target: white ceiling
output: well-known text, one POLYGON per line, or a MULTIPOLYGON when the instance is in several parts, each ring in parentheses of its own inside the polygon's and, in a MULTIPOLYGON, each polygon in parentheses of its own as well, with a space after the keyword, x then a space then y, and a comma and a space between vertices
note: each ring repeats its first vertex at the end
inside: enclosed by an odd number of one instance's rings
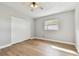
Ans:
POLYGON ((30 2, 25 2, 27 3, 21 2, 4 2, 1 4, 4 4, 10 7, 22 12, 28 15, 29 16, 31 16, 33 18, 42 17, 43 16, 50 15, 54 13, 62 12, 63 11, 70 10, 74 9, 74 8, 76 4, 75 2, 39 2, 37 3, 45 9, 42 10, 38 8, 33 11, 31 11, 30 2))

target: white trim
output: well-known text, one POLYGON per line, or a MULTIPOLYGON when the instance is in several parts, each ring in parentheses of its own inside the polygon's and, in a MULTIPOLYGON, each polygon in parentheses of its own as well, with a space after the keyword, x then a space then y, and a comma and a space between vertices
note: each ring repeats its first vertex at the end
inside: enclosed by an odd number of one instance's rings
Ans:
POLYGON ((42 38, 38 37, 32 37, 33 40, 35 38, 43 40, 53 41, 63 43, 73 45, 75 45, 75 43, 67 42, 57 40, 53 39, 42 38))
MULTIPOLYGON (((67 44, 74 45, 75 45, 75 43, 65 42, 62 41, 49 39, 36 37, 32 37, 31 39, 35 39, 39 40, 37 39, 45 40, 58 42, 67 44)), ((77 55, 78 55, 78 53, 71 50, 66 49, 58 47, 53 45, 54 46, 50 46, 53 48, 66 52, 71 53, 77 55)), ((77 50, 79 50, 78 48, 77 50)))
POLYGON ((77 50, 78 54, 79 57, 79 47, 75 46, 77 50))
POLYGON ((12 45, 18 43, 19 43, 30 39, 25 39, 17 42, 11 42, 12 45))
POLYGON ((11 43, 6 45, 0 46, 0 49, 2 49, 13 45, 11 43))
MULTIPOLYGON (((53 48, 63 51, 75 54, 77 55, 77 53, 73 51, 65 49, 60 48, 55 46, 50 46, 53 48)), ((2 49, 13 45, 13 43, 11 43, 0 47, 0 49, 2 49)), ((61 41, 53 40, 49 40, 51 41, 59 42, 61 43, 72 44, 70 43, 69 43, 61 41)), ((43 38, 33 37, 29 38, 32 39, 37 38, 43 40, 47 40, 49 39, 43 38)), ((76 48, 78 51, 79 53, 79 50, 76 46, 76 48)), ((14 44, 16 44, 15 42, 14 44)), ((25 40, 24 39, 24 41, 25 41, 25 40)), ((18 41, 18 43, 19 43, 19 42, 18 41)), ((28 40, 29 40, 29 39, 28 39, 28 40)))
MULTIPOLYGON (((14 45, 13 44, 19 43, 27 40, 25 39, 25 40, 18 42, 14 43, 10 42, 12 43, 6 45, 0 46, 0 50, 1 49, 14 45)), ((30 39, 26 39, 28 40, 30 39)))
POLYGON ((77 50, 78 54, 79 52, 79 47, 75 46, 77 50))
MULTIPOLYGON (((63 43, 74 45, 76 45, 74 43, 66 42, 55 40, 48 39, 44 38, 34 37, 32 37, 27 40, 31 39, 38 38, 36 39, 46 40, 58 42, 63 43)), ((0 46, 0 50, 1 49, 14 45, 12 44, 17 44, 15 43, 11 43, 3 46, 0 46)), ((76 46, 76 48, 78 51, 79 53, 79 50, 76 46)), ((19 42, 18 42, 16 43, 21 43, 19 42)), ((23 41, 25 41, 24 39, 23 41)), ((21 42, 22 42, 22 41, 21 40, 21 42)))
POLYGON ((76 48, 78 52, 79 54, 79 48, 76 48))

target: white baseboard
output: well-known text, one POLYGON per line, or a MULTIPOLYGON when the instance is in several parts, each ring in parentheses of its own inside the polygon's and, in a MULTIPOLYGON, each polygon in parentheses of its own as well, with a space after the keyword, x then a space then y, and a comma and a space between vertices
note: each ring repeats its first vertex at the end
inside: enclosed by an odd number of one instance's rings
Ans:
MULTIPOLYGON (((74 45, 76 44, 73 43, 60 41, 58 40, 54 40, 45 38, 33 37, 32 37, 28 39, 34 39, 35 38, 43 40, 53 41, 63 43, 74 45)), ((0 49, 2 49, 10 46, 17 43, 11 43, 3 46, 0 46, 0 49)), ((77 47, 77 49, 79 53, 79 49, 77 47)), ((18 43, 20 42, 16 42, 18 43)), ((25 41, 25 40, 24 39, 24 41, 25 41)))
POLYGON ((77 49, 78 55, 79 53, 79 47, 75 46, 75 48, 77 49))
POLYGON ((63 43, 73 45, 75 45, 75 43, 67 42, 57 40, 51 39, 44 38, 36 37, 32 37, 33 40, 35 38, 43 40, 53 41, 63 43))
MULTIPOLYGON (((34 39, 35 38, 43 40, 47 40, 52 41, 63 43, 70 44, 74 45, 74 43, 66 42, 55 40, 48 39, 44 38, 35 37, 32 37, 28 39, 34 39)), ((2 49, 13 45, 13 43, 8 44, 3 46, 0 46, 0 49, 2 49)), ((69 50, 63 49, 63 50, 68 52, 71 53, 77 54, 74 52, 69 50)), ((51 47, 61 50, 60 48, 53 46, 51 47)), ((78 51, 79 53, 79 49, 76 47, 78 51)), ((19 42, 18 41, 18 43, 19 43, 19 42)), ((15 44, 16 44, 16 43, 15 42, 15 44)))
POLYGON ((26 38, 22 40, 17 42, 12 42, 11 40, 12 44, 11 42, 12 45, 18 43, 25 41, 30 39, 31 37, 27 38, 26 38))
MULTIPOLYGON (((2 46, 0 46, 0 50, 1 49, 14 45, 12 44, 17 44, 15 43, 10 43, 2 46)), ((19 43, 25 41, 26 39, 24 40, 16 43, 19 43)), ((31 38, 27 39, 28 40, 31 38)))
POLYGON ((79 55, 79 48, 77 48, 78 53, 79 55))
MULTIPOLYGON (((75 45, 75 43, 67 42, 65 42, 57 40, 49 39, 45 38, 33 37, 30 39, 37 39, 38 41, 38 39, 51 41, 63 43, 73 45, 75 45)), ((74 52, 74 51, 62 48, 54 46, 50 46, 53 48, 63 51, 70 53, 72 53, 78 55, 78 53, 74 52)), ((78 52, 79 52, 79 50, 77 48, 78 52)))
POLYGON ((11 46, 12 44, 11 43, 6 45, 0 46, 0 50, 1 49, 11 46))

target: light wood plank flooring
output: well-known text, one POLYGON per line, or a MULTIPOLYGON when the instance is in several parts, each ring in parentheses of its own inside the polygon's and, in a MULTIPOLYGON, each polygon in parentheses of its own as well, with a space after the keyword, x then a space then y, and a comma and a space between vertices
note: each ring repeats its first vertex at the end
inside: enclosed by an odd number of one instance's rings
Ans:
POLYGON ((27 40, 23 42, 18 43, 6 48, 0 50, 0 56, 76 56, 77 54, 70 53, 65 51, 53 48, 52 46, 54 46, 62 48, 73 51, 73 52, 77 53, 76 49, 75 49, 74 45, 70 45, 61 43, 48 41, 37 39, 31 39, 33 40, 30 39, 28 40, 27 40))

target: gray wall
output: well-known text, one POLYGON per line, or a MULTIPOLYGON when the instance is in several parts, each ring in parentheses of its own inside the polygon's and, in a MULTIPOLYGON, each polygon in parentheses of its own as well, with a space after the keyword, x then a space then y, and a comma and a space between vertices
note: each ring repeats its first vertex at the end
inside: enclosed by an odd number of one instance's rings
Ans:
POLYGON ((43 17, 39 18, 38 18, 35 20, 36 24, 35 28, 36 28, 35 34, 36 33, 35 37, 45 38, 53 40, 53 39, 56 40, 67 42, 69 42, 74 43, 75 41, 74 34, 75 36, 74 32, 75 34, 74 27, 74 10, 70 11, 68 11, 56 14, 43 17), (50 19, 48 20, 52 19, 55 18, 59 20, 60 22, 59 28, 60 27, 58 31, 45 31, 43 27, 44 27, 44 21, 50 19))
MULTIPOLYGON (((26 20, 30 20, 29 21, 31 25, 31 21, 32 19, 27 16, 28 15, 23 14, 20 12, 11 8, 9 8, 9 7, 4 5, 0 3, 0 47, 8 44, 11 43, 11 16, 14 16, 22 18, 26 20)), ((28 29, 31 30, 31 27, 28 29)), ((31 37, 31 32, 30 35, 31 37)))
POLYGON ((28 19, 28 20, 21 18, 16 17, 12 17, 11 20, 11 40, 12 44, 14 44, 20 42, 21 42, 30 38, 31 36, 31 20, 28 19))
POLYGON ((79 53, 79 2, 75 10, 75 31, 76 39, 75 37, 76 41, 76 47, 78 50, 79 53))
POLYGON ((28 15, 22 14, 22 13, 18 11, 13 9, 1 4, 0 2, 0 46, 3 46, 8 44, 11 43, 11 16, 13 16, 21 18, 27 20, 29 20, 29 22, 31 26, 29 29, 31 31, 30 35, 31 37, 34 36, 46 38, 57 40, 69 42, 75 42, 74 37, 74 11, 70 11, 61 13, 48 16, 39 18, 35 20, 31 20, 33 19, 27 16, 28 15), (55 18, 59 20, 60 20, 61 24, 60 22, 60 29, 57 31, 44 31, 43 26, 44 24, 43 23, 44 21, 50 19, 52 19, 55 18))

